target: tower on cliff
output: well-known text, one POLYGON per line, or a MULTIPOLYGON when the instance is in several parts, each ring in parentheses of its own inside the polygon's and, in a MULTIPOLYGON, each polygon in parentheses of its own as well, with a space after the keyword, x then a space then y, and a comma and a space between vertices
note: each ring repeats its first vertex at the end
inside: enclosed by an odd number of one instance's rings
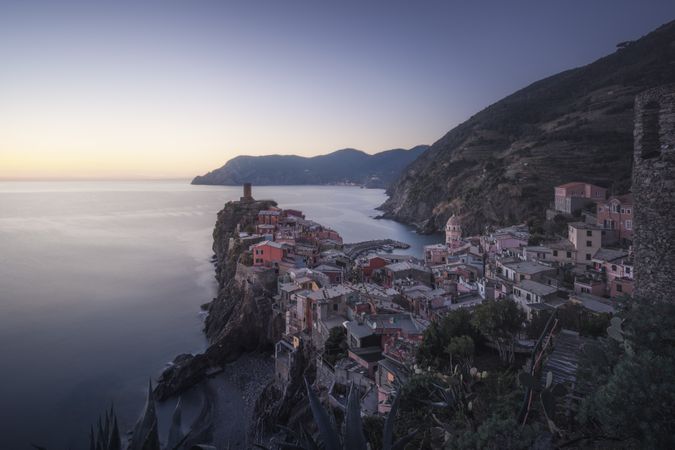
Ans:
POLYGON ((457 216, 453 214, 448 220, 445 227, 446 241, 446 245, 451 245, 455 244, 460 241, 462 235, 461 224, 461 220, 457 216))
POLYGON ((241 202, 253 202, 254 200, 252 196, 252 184, 250 183, 244 183, 243 186, 243 195, 240 199, 241 202))
POLYGON ((640 298, 675 302, 675 186, 675 85, 668 85, 648 90, 638 95, 635 101, 634 158, 633 175, 634 217, 635 297, 640 298))

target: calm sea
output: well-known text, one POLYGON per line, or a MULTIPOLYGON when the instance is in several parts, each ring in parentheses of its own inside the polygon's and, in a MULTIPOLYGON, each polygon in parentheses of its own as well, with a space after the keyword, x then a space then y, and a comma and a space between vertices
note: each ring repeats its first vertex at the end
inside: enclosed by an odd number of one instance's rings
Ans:
MULTIPOLYGON (((241 195, 239 187, 190 186, 187 181, 149 181, 145 182, 0 182, 0 450, 28 449, 32 443, 55 449, 85 448, 89 425, 102 410, 114 402, 124 429, 132 425, 140 411, 148 378, 156 376, 177 353, 201 351, 207 345, 201 331, 200 305, 214 297, 215 282, 210 262, 213 224, 224 203, 241 195)), ((385 200, 384 191, 344 187, 254 187, 254 198, 273 198, 283 207, 303 210, 308 217, 338 230, 347 242, 379 238, 399 239, 413 245, 410 252, 421 256, 421 247, 440 238, 414 234, 408 227, 393 222, 371 219, 378 214, 375 208, 385 200)))

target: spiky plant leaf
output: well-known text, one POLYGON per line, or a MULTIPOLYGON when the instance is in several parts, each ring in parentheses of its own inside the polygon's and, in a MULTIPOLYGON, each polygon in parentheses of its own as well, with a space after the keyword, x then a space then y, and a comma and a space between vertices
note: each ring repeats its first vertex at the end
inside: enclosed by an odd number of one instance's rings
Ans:
POLYGON ((112 422, 112 426, 110 430, 110 433, 108 437, 108 441, 107 450, 121 450, 122 446, 117 418, 111 411, 112 422))
POLYGON ((366 450, 367 447, 362 424, 360 402, 358 391, 352 382, 350 389, 347 404, 345 440, 344 444, 346 448, 358 450, 366 450))
POLYGON ((311 410, 318 427, 325 450, 340 450, 340 440, 336 432, 332 426, 328 415, 321 404, 319 400, 311 388, 307 378, 305 378, 305 383, 311 410))
POLYGON ((178 443, 182 441, 184 434, 182 428, 182 397, 180 397, 177 403, 173 413, 168 437, 167 448, 170 449, 174 449, 178 443))
POLYGON ((149 381, 148 392, 144 413, 139 419, 134 428, 132 438, 128 450, 160 450, 157 419, 155 408, 154 397, 151 380, 149 381))
POLYGON ((396 418, 397 413, 399 404, 399 397, 400 396, 396 395, 392 403, 391 407, 384 424, 383 431, 383 450, 391 450, 393 443, 393 438, 394 422, 396 418))
POLYGON ((96 450, 96 446, 94 432, 93 426, 90 426, 90 450, 96 450))

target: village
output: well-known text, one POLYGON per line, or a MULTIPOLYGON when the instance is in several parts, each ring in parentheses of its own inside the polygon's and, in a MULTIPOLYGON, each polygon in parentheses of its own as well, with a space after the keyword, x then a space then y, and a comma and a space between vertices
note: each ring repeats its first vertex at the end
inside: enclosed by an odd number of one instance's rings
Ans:
MULTIPOLYGON (((534 243, 528 227, 523 224, 492 230, 481 235, 464 236, 461 217, 452 214, 445 227, 445 242, 424 246, 423 260, 407 254, 396 254, 387 242, 346 244, 335 230, 307 219, 301 211, 271 207, 258 212, 256 226, 236 232, 245 249, 238 264, 247 277, 277 281, 272 309, 286 321, 283 336, 275 345, 275 381, 281 390, 291 382, 294 360, 302 349, 316 358, 316 385, 324 391, 333 406, 344 409, 348 387, 353 384, 360 389, 362 411, 366 414, 387 414, 396 388, 418 369, 415 358, 426 329, 452 311, 460 309, 472 310, 484 302, 512 299, 522 310, 528 323, 543 313, 574 307, 583 309, 587 314, 610 317, 632 292, 634 273, 631 250, 633 204, 631 194, 607 197, 607 189, 583 182, 574 182, 555 187, 551 207, 546 213, 547 218, 566 221, 568 235, 534 243), (335 344, 336 339, 344 341, 344 350, 327 353, 327 347, 335 344)), ((516 343, 516 351, 530 354, 536 342, 523 331, 516 343)), ((241 202, 254 202, 250 184, 246 184, 241 202)), ((580 342, 577 333, 573 342, 580 342)))

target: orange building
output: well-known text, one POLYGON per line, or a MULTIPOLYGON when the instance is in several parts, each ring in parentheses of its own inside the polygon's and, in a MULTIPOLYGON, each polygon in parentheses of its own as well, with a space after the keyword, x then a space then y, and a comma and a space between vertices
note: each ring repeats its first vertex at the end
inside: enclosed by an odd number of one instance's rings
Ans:
POLYGON ((253 266, 265 266, 270 267, 282 261, 287 255, 287 246, 288 245, 270 241, 264 241, 252 246, 251 249, 253 256, 253 266))

